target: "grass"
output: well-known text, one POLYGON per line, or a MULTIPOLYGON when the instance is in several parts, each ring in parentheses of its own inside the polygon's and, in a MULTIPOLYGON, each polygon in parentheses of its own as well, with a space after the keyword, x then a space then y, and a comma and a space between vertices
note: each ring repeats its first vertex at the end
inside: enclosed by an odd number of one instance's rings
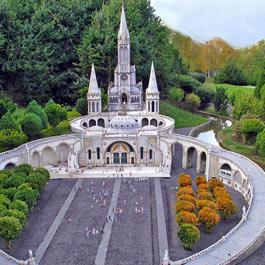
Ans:
POLYGON ((248 145, 235 141, 233 137, 233 127, 233 126, 220 131, 218 135, 220 144, 222 147, 231 151, 239 153, 249 158, 255 162, 259 165, 264 169, 265 169, 265 159, 259 156, 255 153, 255 147, 252 145, 248 145))
POLYGON ((233 94, 237 95, 244 92, 249 94, 253 94, 254 92, 254 87, 252 86, 239 86, 227 84, 221 84, 207 83, 203 85, 210 90, 211 90, 215 91, 217 87, 222 87, 226 89, 229 99, 231 98, 233 94))
POLYGON ((167 102, 161 100, 160 105, 160 114, 168 116, 175 120, 176 125, 175 123, 176 128, 193 127, 204 123, 208 121, 208 119, 204 117, 181 109, 167 102))

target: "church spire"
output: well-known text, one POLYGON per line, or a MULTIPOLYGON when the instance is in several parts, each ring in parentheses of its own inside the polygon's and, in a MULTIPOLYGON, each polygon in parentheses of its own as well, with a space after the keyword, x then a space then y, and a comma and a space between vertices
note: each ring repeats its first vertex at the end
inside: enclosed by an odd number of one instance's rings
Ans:
POLYGON ((149 82, 148 89, 147 87, 146 93, 154 94, 158 94, 159 93, 158 91, 158 87, 156 77, 154 66, 153 61, 152 63, 150 77, 149 82))
POLYGON ((128 30, 126 18, 125 11, 124 2, 122 5, 122 10, 120 22, 119 37, 119 38, 122 37, 127 37, 128 39, 130 38, 129 34, 129 30, 128 30))
POLYGON ((89 88, 88 93, 100 93, 100 91, 98 87, 98 84, 96 76, 94 64, 92 62, 91 75, 90 74, 89 88))

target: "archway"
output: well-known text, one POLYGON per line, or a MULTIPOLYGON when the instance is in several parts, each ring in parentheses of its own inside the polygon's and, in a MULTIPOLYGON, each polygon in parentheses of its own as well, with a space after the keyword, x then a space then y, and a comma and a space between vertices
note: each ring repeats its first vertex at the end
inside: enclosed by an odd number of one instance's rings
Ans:
POLYGON ((224 164, 220 167, 220 177, 230 180, 232 180, 232 170, 230 165, 226 163, 224 164))
POLYGON ((56 162, 56 155, 52 148, 48 147, 46 147, 42 150, 41 155, 41 159, 43 167, 44 166, 50 165, 54 165, 58 164, 56 162))
POLYGON ((147 118, 143 118, 142 121, 142 127, 148 126, 149 123, 147 118))
POLYGON ((11 170, 15 168, 16 166, 16 164, 11 162, 9 162, 9 163, 5 165, 4 169, 11 170))
POLYGON ((70 148, 68 144, 64 143, 62 143, 57 147, 58 163, 61 165, 67 165, 68 161, 68 157, 70 152, 70 148))
POLYGON ((39 152, 35 151, 34 151, 32 155, 31 160, 32 166, 36 168, 40 166, 40 156, 39 152))
POLYGON ((242 177, 239 171, 236 171, 234 175, 234 180, 237 184, 242 185, 242 177))
POLYGON ((96 125, 96 121, 93 119, 92 118, 89 122, 89 127, 97 126, 96 125))
POLYGON ((194 147, 190 147, 187 152, 187 167, 190 168, 196 168, 197 164, 197 151, 194 147))
POLYGON ((131 145, 125 142, 115 142, 108 147, 106 153, 108 152, 111 154, 112 160, 111 162, 110 160, 110 164, 120 165, 121 164, 129 164, 133 162, 134 164, 134 158, 135 154, 134 150, 131 145), (133 157, 133 161, 132 159, 133 157))
POLYGON ((157 120, 155 119, 151 119, 150 124, 153 126, 157 127, 157 120))
POLYGON ((206 161, 207 157, 206 159, 206 153, 204 152, 201 153, 200 162, 200 173, 201 173, 205 174, 206 168, 206 161))
POLYGON ((83 124, 83 127, 88 128, 88 125, 85 121, 83 124))
POLYGON ((127 96, 124 92, 121 96, 122 105, 123 104, 127 104, 128 100, 127 96))
POLYGON ((104 119, 100 118, 99 120, 98 118, 98 126, 105 128, 103 127, 105 127, 105 123, 104 119))

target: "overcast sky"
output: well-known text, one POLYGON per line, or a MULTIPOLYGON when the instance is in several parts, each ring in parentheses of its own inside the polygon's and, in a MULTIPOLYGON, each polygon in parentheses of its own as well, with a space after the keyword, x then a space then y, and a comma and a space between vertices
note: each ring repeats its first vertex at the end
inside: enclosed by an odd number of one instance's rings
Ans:
POLYGON ((243 47, 248 46, 262 39, 265 39, 265 0, 151 0, 152 5, 156 10, 156 12, 161 18, 164 23, 174 29, 192 37, 193 38, 199 41, 206 41, 215 37, 220 37, 227 41, 235 47, 243 47))

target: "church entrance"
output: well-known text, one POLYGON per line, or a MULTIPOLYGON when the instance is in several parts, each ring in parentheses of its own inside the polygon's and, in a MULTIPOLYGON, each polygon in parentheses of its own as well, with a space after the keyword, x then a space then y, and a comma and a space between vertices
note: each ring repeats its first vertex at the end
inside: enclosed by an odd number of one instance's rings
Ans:
POLYGON ((120 165, 133 164, 135 163, 134 156, 135 158, 135 154, 133 148, 128 144, 124 142, 117 142, 113 144, 107 149, 107 153, 109 153, 110 157, 113 157, 111 159, 107 160, 109 163, 109 164, 120 165))
POLYGON ((125 103, 126 105, 128 101, 127 96, 124 92, 121 96, 122 104, 124 105, 125 103))

